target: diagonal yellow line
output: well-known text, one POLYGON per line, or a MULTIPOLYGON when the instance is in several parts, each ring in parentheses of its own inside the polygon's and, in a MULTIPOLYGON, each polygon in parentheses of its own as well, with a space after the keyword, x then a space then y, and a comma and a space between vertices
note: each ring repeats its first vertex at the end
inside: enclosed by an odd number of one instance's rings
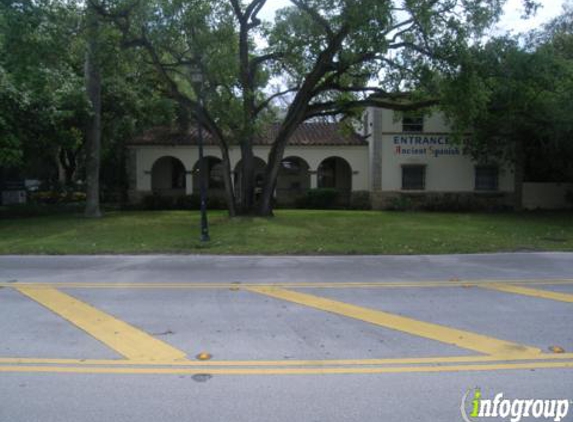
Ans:
POLYGON ((490 355, 514 356, 519 355, 536 355, 541 353, 540 349, 506 341, 483 335, 426 322, 381 311, 362 307, 308 294, 278 288, 258 287, 251 287, 246 290, 279 299, 367 322, 377 325, 445 343, 467 349, 490 355))
POLYGON ((511 293, 539 298, 547 299, 569 303, 573 303, 573 294, 569 294, 537 289, 528 288, 520 286, 513 285, 491 284, 486 285, 480 285, 482 288, 504 292, 511 293))
POLYGON ((71 296, 51 288, 18 287, 17 290, 24 295, 32 299, 73 324, 127 358, 135 360, 170 360, 185 359, 185 353, 155 338, 135 327, 113 317, 71 296))

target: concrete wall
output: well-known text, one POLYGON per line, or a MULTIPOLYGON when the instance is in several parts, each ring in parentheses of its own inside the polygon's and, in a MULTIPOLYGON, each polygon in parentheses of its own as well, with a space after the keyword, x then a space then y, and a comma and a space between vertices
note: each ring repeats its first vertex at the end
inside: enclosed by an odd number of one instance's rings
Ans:
POLYGON ((541 209, 569 209, 573 208, 573 203, 567 200, 568 191, 573 196, 573 183, 524 183, 523 188, 523 207, 530 210, 541 209))
MULTIPOLYGON (((303 147, 299 146, 287 147, 284 156, 285 158, 293 156, 302 158, 309 165, 310 175, 310 183, 312 188, 317 187, 317 176, 316 172, 320 164, 324 159, 335 156, 344 158, 352 168, 352 190, 369 190, 370 184, 368 158, 368 146, 364 146, 343 146, 339 147, 321 146, 315 146, 303 147)), ((131 177, 135 182, 135 186, 130 187, 132 196, 135 197, 134 193, 145 194, 152 192, 151 180, 152 182, 151 172, 153 165, 160 157, 171 156, 179 159, 183 164, 187 172, 186 180, 187 194, 193 193, 192 170, 198 160, 198 151, 196 146, 132 146, 130 154, 136 164, 133 170, 136 174, 131 177)), ((254 155, 266 162, 271 147, 265 146, 258 146, 254 148, 254 155)), ((230 148, 231 168, 234 169, 240 159, 240 151, 238 147, 230 148)), ((219 147, 207 146, 203 155, 221 158, 219 147)))

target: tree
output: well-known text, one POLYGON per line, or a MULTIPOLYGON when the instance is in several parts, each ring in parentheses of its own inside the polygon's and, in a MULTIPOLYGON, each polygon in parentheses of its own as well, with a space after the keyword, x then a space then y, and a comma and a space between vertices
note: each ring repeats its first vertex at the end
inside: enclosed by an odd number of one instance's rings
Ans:
MULTIPOLYGON (((87 32, 85 5, 61 0, 41 0, 33 2, 7 1, 0 2, 0 165, 12 174, 44 180, 48 189, 81 189, 86 172, 85 163, 86 125, 92 115, 90 102, 86 93, 85 75, 87 32)), ((173 119, 176 106, 160 92, 156 75, 147 68, 136 51, 122 51, 118 46, 119 33, 108 25, 99 25, 100 46, 98 61, 102 81, 101 98, 102 107, 101 120, 102 137, 101 154, 101 188, 98 196, 118 200, 123 197, 117 193, 126 186, 124 143, 143 128, 166 124, 173 119)))
POLYGON ((0 110, 3 110, 0 114, 0 167, 14 167, 21 164, 22 156, 20 141, 18 136, 20 119, 25 112, 26 102, 12 82, 9 74, 0 66, 0 110))
MULTIPOLYGON (((169 95, 188 107, 191 113, 216 139, 222 152, 229 209, 234 214, 235 195, 230 178, 228 146, 237 142, 241 148, 243 173, 239 212, 272 215, 272 200, 281 161, 289 139, 300 124, 309 119, 359 114, 364 107, 373 106, 405 111, 437 104, 441 97, 443 74, 455 74, 461 59, 472 45, 478 44, 483 32, 500 14, 504 0, 428 0, 396 2, 373 0, 291 0, 292 6, 282 10, 274 23, 263 22, 258 16, 267 0, 215 2, 191 0, 140 2, 136 0, 91 0, 100 13, 113 21, 123 34, 124 44, 145 50, 150 63, 161 77, 169 95), (279 130, 273 142, 266 166, 262 197, 258 205, 254 200, 253 139, 265 124, 272 119, 279 120, 279 130), (189 65, 200 65, 207 78, 205 107, 198 107, 197 94, 189 80, 189 65), (275 100, 290 99, 284 118, 275 114, 275 100), (278 88, 272 89, 271 85, 279 77, 281 82, 278 88)), ((530 10, 535 7, 535 2, 525 1, 530 10)))
POLYGON ((96 218, 101 217, 100 204, 100 190, 99 185, 101 150, 101 97, 100 48, 101 38, 100 40, 99 16, 89 2, 86 9, 87 37, 87 43, 85 69, 86 89, 90 104, 91 114, 87 124, 86 135, 86 202, 85 217, 96 218))
POLYGON ((68 176, 73 172, 75 161, 70 159, 77 154, 81 141, 81 127, 88 110, 75 53, 78 44, 76 36, 79 32, 80 20, 74 5, 45 0, 36 2, 5 1, 0 4, 0 62, 2 87, 0 93, 4 101, 0 103, 3 127, 0 143, 9 145, 12 157, 19 157, 17 161, 13 160, 11 165, 30 168, 45 167, 38 164, 42 161, 55 163, 58 157, 66 158, 61 164, 69 163, 65 170, 68 176))
MULTIPOLYGON (((520 46, 519 39, 504 37, 490 41, 484 48, 475 46, 463 61, 462 71, 445 81, 448 100, 443 105, 460 133, 471 131, 472 136, 466 146, 475 159, 482 161, 499 161, 511 163, 515 178, 514 195, 514 209, 521 209, 523 184, 527 174, 550 179, 562 180, 570 163, 568 158, 573 150, 570 139, 573 133, 572 108, 570 101, 573 90, 573 35, 569 29, 561 29, 548 36, 547 32, 528 34, 528 48, 520 46)), ((572 28, 561 18, 559 28, 572 28)), ((547 28, 555 28, 553 21, 547 28)))

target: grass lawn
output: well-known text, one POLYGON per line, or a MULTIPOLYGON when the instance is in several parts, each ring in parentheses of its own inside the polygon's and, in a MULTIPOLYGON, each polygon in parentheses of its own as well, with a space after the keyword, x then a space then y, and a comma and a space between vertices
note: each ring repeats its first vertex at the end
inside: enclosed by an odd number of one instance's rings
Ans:
POLYGON ((199 212, 184 211, 108 212, 102 220, 89 220, 75 214, 68 214, 23 218, 5 218, 0 221, 0 254, 88 254, 111 253, 195 253, 230 254, 431 254, 512 251, 573 251, 573 213, 529 213, 517 214, 445 213, 279 210, 273 219, 251 218, 228 219, 224 211, 209 212, 211 241, 206 245, 199 242, 199 212))

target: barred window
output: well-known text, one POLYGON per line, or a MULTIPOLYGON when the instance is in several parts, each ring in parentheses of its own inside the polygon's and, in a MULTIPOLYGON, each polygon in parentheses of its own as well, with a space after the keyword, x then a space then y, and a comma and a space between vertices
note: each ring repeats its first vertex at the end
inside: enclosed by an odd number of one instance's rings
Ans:
POLYGON ((423 114, 417 113, 404 113, 402 121, 402 132, 424 132, 424 118, 423 114))
POLYGON ((486 191, 494 191, 498 190, 498 186, 499 172, 497 166, 475 166, 475 190, 486 191))
POLYGON ((426 165, 403 165, 402 168, 402 190, 425 190, 425 179, 426 165))

